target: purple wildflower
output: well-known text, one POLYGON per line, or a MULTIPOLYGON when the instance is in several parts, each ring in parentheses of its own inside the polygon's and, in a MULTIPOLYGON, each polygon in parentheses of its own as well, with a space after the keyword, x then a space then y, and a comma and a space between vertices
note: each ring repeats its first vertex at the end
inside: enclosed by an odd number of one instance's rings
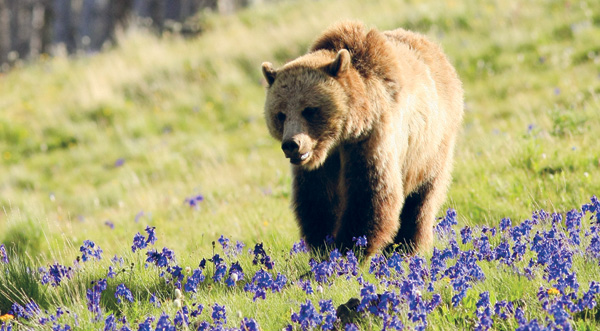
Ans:
POLYGON ((416 255, 410 258, 409 265, 409 269, 410 271, 408 275, 408 279, 412 281, 418 286, 422 286, 425 284, 424 280, 428 275, 428 271, 426 267, 426 260, 418 255, 416 255))
POLYGON ((514 312, 514 306, 512 302, 508 302, 505 300, 501 300, 503 301, 498 301, 494 306, 494 314, 504 320, 508 320, 508 314, 513 314, 514 312))
POLYGON ((111 278, 111 279, 115 277, 116 275, 116 274, 113 267, 111 266, 109 266, 107 274, 107 278, 111 278))
POLYGON ((142 210, 136 214, 134 218, 136 224, 137 223, 138 223, 142 216, 143 217, 145 214, 143 210, 142 210))
POLYGON ((161 304, 159 300, 154 293, 152 293, 149 299, 149 302, 153 304, 154 306, 158 308, 161 307, 161 304))
POLYGON ((580 238, 581 222, 582 214, 576 210, 572 210, 568 212, 567 211, 565 225, 569 234, 570 238, 570 242, 575 245, 580 245, 581 242, 580 238))
POLYGON ((215 267, 215 272, 212 278, 213 278, 214 282, 218 282, 222 280, 225 276, 227 272, 227 265, 224 261, 218 254, 215 254, 212 259, 209 260, 213 262, 213 263, 215 267))
POLYGON ((497 232, 496 227, 489 227, 484 225, 481 230, 483 234, 485 234, 489 232, 492 237, 496 235, 497 232))
POLYGON ((300 305, 300 309, 299 313, 292 313, 291 318, 292 322, 299 324, 302 330, 310 330, 320 325, 323 319, 323 318, 317 311, 310 300, 307 299, 306 303, 300 305))
POLYGON ((482 234, 480 238, 478 238, 474 241, 474 245, 478 252, 477 256, 479 260, 485 260, 490 261, 494 260, 494 252, 492 251, 489 239, 486 234, 482 234))
POLYGON ((0 262, 7 264, 9 263, 9 260, 7 252, 4 244, 0 244, 0 262))
POLYGON ((364 311, 368 310, 370 306, 376 304, 378 297, 376 293, 376 285, 366 282, 365 282, 362 287, 360 291, 361 300, 357 308, 358 311, 364 311))
POLYGON ((462 238, 461 240, 462 244, 466 244, 472 241, 473 239, 472 234, 472 230, 470 227, 466 226, 460 230, 461 238, 462 238))
POLYGON ((211 315, 212 318, 215 324, 219 325, 223 325, 227 323, 226 313, 225 306, 218 305, 216 302, 213 307, 213 311, 211 315))
POLYGON ((457 219, 457 214, 455 210, 450 207, 446 212, 446 214, 442 220, 434 227, 435 232, 439 235, 451 234, 453 237, 456 235, 454 229, 451 227, 458 224, 457 219))
POLYGON ((115 264, 119 264, 121 266, 123 265, 124 261, 125 260, 121 257, 119 257, 115 254, 113 258, 111 260, 112 263, 115 264))
POLYGON ((134 302, 134 299, 131 291, 122 283, 117 286, 115 293, 115 299, 116 297, 118 303, 121 303, 121 297, 124 297, 124 299, 130 302, 134 302))
POLYGON ((331 277, 335 270, 335 263, 328 261, 328 260, 318 263, 312 258, 309 263, 311 270, 314 275, 317 282, 322 283, 328 282, 329 277, 331 277))
POLYGON ((600 293, 600 284, 595 281, 591 281, 589 287, 589 291, 585 292, 581 299, 579 299, 577 305, 579 309, 579 310, 590 309, 590 310, 595 308, 597 304, 595 298, 598 293, 600 293))
POLYGON ((363 235, 364 236, 357 237, 353 237, 352 240, 354 242, 356 247, 367 247, 368 241, 367 242, 367 237, 363 235))
POLYGON ((92 241, 88 240, 85 240, 80 248, 80 252, 82 253, 82 259, 85 263, 87 261, 92 257, 97 259, 95 260, 99 260, 101 259, 102 249, 98 246, 92 241))
POLYGON ((111 314, 106 318, 105 322, 104 331, 115 331, 117 330, 116 319, 113 314, 111 314))
POLYGON ((306 294, 313 294, 314 292, 313 288, 312 288, 310 280, 306 279, 307 280, 300 280, 297 282, 298 284, 306 294))
POLYGON ((241 320, 240 331, 259 331, 261 330, 258 324, 255 320, 250 318, 244 317, 242 321, 241 320))
POLYGON ((144 322, 140 323, 138 326, 138 331, 152 331, 152 325, 151 327, 152 322, 156 319, 152 316, 148 317, 147 317, 144 322))
POLYGON ((476 280, 483 280, 485 276, 481 268, 476 264, 477 260, 475 251, 466 251, 460 253, 459 257, 455 265, 447 269, 444 273, 444 275, 449 277, 454 290, 458 292, 457 294, 453 296, 452 301, 454 306, 458 305, 466 295, 467 289, 471 287, 471 283, 476 280))
POLYGON ((238 262, 234 262, 231 266, 229 270, 229 276, 226 281, 227 286, 231 287, 236 285, 236 283, 244 278, 244 273, 242 268, 238 262))
POLYGON ((494 250, 494 255, 496 260, 502 261, 508 265, 512 263, 511 259, 510 246, 507 241, 502 241, 494 250))
POLYGON ((511 229, 512 223, 510 218, 502 218, 500 222, 499 227, 500 231, 503 232, 508 229, 509 230, 511 229))
POLYGON ((595 195, 591 197, 591 203, 592 207, 589 208, 589 211, 594 212, 595 210, 596 216, 596 222, 597 224, 600 223, 600 201, 595 195))
POLYGON ((278 272, 278 273, 276 277, 271 285, 271 290, 273 293, 277 292, 281 292, 281 291, 286 284, 287 282, 287 277, 284 275, 278 272))
POLYGON ((338 276, 345 275, 349 280, 351 276, 356 276, 358 273, 358 260, 355 255, 353 251, 349 250, 346 254, 346 259, 337 259, 337 264, 336 268, 338 276))
POLYGON ((157 238, 155 232, 155 227, 146 226, 145 231, 148 235, 148 237, 146 241, 146 244, 154 245, 154 244, 157 240, 157 238))
POLYGON ((153 249, 147 251, 147 257, 146 262, 150 262, 154 264, 158 267, 166 267, 169 263, 174 262, 174 252, 165 247, 159 252, 153 249))
POLYGON ((291 250, 290 251, 290 255, 292 255, 300 253, 308 253, 309 250, 307 245, 304 239, 300 239, 300 241, 296 243, 294 243, 291 250))
POLYGON ((219 243, 222 247, 223 251, 227 251, 227 248, 228 250, 230 240, 222 235, 221 235, 218 240, 219 243))
POLYGON ((125 159, 123 158, 119 158, 116 160, 115 161, 113 165, 115 168, 124 165, 125 161, 125 159))
POLYGON ((322 330, 334 330, 334 323, 336 322, 337 318, 336 314, 336 310, 333 305, 332 300, 320 300, 319 303, 320 308, 319 312, 323 315, 323 321, 322 330))
POLYGON ((197 195, 185 199, 185 203, 186 203, 191 207, 197 208, 200 202, 202 202, 204 199, 205 198, 201 195, 197 195))
POLYGON ((101 279, 95 282, 92 282, 93 287, 91 289, 87 289, 87 294, 86 294, 88 310, 95 314, 95 319, 98 320, 101 316, 101 312, 100 303, 101 293, 106 290, 107 284, 106 279, 101 279))
POLYGON ((453 253, 450 249, 446 248, 442 251, 434 247, 433 254, 431 258, 430 267, 431 279, 434 281, 439 280, 437 275, 441 272, 446 269, 446 260, 453 257, 453 253))
POLYGON ((199 316, 202 312, 204 308, 205 307, 201 304, 199 304, 193 303, 192 306, 195 307, 192 311, 191 310, 190 316, 195 317, 199 316))
POLYGON ((590 241, 590 243, 586 249, 586 253, 591 256, 597 259, 600 259, 600 232, 595 232, 597 233, 594 233, 590 241))
POLYGON ((244 243, 240 241, 236 241, 236 246, 235 244, 232 254, 233 252, 233 256, 236 256, 242 253, 243 249, 245 246, 245 244, 244 243))
POLYGON ((145 237, 138 232, 134 237, 133 242, 132 248, 132 252, 135 252, 136 250, 140 250, 147 247, 147 243, 146 242, 145 237))
POLYGON ((161 315, 159 318, 156 326, 155 331, 176 331, 176 329, 169 319, 169 316, 164 312, 163 311, 161 315))
POLYGON ((18 318, 23 318, 27 320, 31 320, 40 314, 41 310, 38 304, 34 300, 30 300, 24 307, 17 303, 14 303, 8 313, 18 318))
POLYGON ((568 312, 564 309, 562 305, 558 303, 554 303, 550 308, 549 312, 553 315, 556 325, 561 327, 562 330, 571 330, 573 329, 571 324, 569 320, 569 316, 568 312))
POLYGON ((476 305, 477 309, 476 314, 478 321, 476 324, 475 330, 488 330, 494 324, 492 319, 493 313, 491 309, 490 304, 489 291, 484 292, 480 293, 480 298, 476 305))
POLYGON ((60 285, 61 281, 65 278, 70 279, 73 275, 73 271, 71 267, 67 267, 56 263, 50 266, 48 272, 43 267, 38 270, 41 272, 41 283, 45 285, 49 283, 55 287, 60 285))
POLYGON ((274 268, 274 263, 271 259, 271 258, 266 252, 263 247, 263 243, 257 243, 254 248, 255 249, 251 252, 254 254, 253 265, 262 264, 270 270, 274 268))
POLYGON ((399 275, 403 274, 404 272, 402 265, 403 260, 399 252, 394 252, 387 260, 387 267, 390 269, 395 270, 395 272, 399 275))
POLYGON ((177 311, 175 315, 174 322, 175 326, 183 326, 187 327, 189 324, 189 308, 185 305, 182 309, 177 311))
POLYGON ((382 255, 380 254, 376 254, 376 255, 372 257, 370 265, 369 272, 370 274, 374 274, 377 278, 381 279, 383 278, 390 277, 391 275, 387 262, 386 258, 382 255))
POLYGON ((270 273, 264 270, 260 269, 255 274, 252 279, 250 283, 247 283, 244 287, 244 291, 254 293, 253 301, 256 301, 257 297, 258 298, 266 299, 266 290, 272 289, 273 281, 272 277, 270 273))

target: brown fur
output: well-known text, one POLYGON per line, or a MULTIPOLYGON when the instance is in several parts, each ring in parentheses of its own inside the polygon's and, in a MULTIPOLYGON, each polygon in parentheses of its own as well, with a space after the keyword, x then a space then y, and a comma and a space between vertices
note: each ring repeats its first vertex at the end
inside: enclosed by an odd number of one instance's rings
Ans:
POLYGON ((313 43, 309 53, 275 70, 270 63, 263 63, 263 72, 269 84, 265 105, 265 116, 270 133, 283 143, 284 154, 292 161, 293 183, 293 206, 302 234, 312 248, 322 248, 326 235, 333 235, 338 246, 345 248, 353 247, 353 237, 366 235, 368 240, 367 255, 394 243, 402 244, 407 250, 429 248, 433 240, 433 223, 437 212, 445 198, 450 179, 454 145, 463 115, 463 94, 460 80, 440 48, 421 35, 401 29, 380 32, 356 22, 341 22, 326 31, 313 43))

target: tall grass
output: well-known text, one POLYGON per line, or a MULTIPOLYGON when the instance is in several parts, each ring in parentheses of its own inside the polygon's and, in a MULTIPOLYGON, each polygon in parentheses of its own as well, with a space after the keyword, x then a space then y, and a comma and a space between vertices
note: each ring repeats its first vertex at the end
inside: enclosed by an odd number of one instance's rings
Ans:
MULTIPOLYGON (((259 64, 267 60, 279 65, 305 52, 311 41, 333 21, 356 18, 382 30, 403 26, 426 34, 441 44, 460 73, 466 93, 465 125, 457 147, 454 178, 445 207, 458 209, 460 225, 497 224, 503 216, 523 221, 533 209, 564 212, 600 193, 600 141, 596 138, 600 123, 600 5, 592 1, 509 1, 481 3, 477 1, 334 1, 288 2, 258 5, 231 16, 201 15, 204 34, 191 40, 168 34, 159 38, 141 30, 129 30, 119 37, 119 46, 106 52, 80 57, 45 58, 0 76, 0 229, 0 243, 5 243, 19 263, 8 273, 12 278, 22 274, 25 267, 45 266, 56 261, 69 265, 78 257, 78 248, 86 238, 95 241, 105 252, 105 257, 124 254, 134 234, 149 225, 161 230, 158 244, 177 251, 179 262, 192 266, 213 253, 212 242, 222 234, 247 243, 265 242, 275 252, 288 251, 299 235, 289 208, 290 169, 276 142, 269 137, 262 116, 264 90, 259 64), (184 199, 201 194, 205 198, 195 209, 187 205, 184 199)), ((279 328, 297 294, 293 291, 258 308, 240 291, 208 290, 209 299, 236 305, 245 314, 256 314, 279 328)), ((63 299, 78 298, 63 304, 85 313, 84 287, 108 265, 84 273, 86 279, 77 282, 78 294, 30 294, 28 283, 18 283, 29 296, 37 296, 50 306, 63 299)), ((346 288, 341 279, 333 286, 336 303, 342 303, 356 288, 346 288)), ((500 273, 497 284, 508 283, 509 292, 521 296, 515 281, 500 273)), ((132 283, 157 283, 155 279, 138 270, 132 283)), ((0 292, 4 305, 23 292, 0 292)), ((147 307, 139 306, 124 314, 144 317, 147 307)))

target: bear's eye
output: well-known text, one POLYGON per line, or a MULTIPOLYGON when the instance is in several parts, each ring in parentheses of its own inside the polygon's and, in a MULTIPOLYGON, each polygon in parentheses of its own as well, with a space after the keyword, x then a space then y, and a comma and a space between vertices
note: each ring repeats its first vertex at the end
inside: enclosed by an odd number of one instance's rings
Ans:
POLYGON ((303 118, 304 116, 307 120, 311 120, 315 118, 319 111, 319 108, 317 107, 306 107, 302 112, 303 118))
POLYGON ((277 117, 278 121, 283 122, 285 121, 286 117, 286 115, 284 113, 280 112, 277 115, 277 117))

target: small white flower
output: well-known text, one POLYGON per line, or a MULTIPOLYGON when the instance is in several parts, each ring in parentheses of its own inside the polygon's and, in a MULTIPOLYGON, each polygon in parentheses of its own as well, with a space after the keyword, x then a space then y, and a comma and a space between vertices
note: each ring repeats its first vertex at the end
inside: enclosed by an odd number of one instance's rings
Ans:
POLYGON ((181 290, 177 289, 175 289, 175 295, 176 299, 181 300, 183 297, 181 290))

